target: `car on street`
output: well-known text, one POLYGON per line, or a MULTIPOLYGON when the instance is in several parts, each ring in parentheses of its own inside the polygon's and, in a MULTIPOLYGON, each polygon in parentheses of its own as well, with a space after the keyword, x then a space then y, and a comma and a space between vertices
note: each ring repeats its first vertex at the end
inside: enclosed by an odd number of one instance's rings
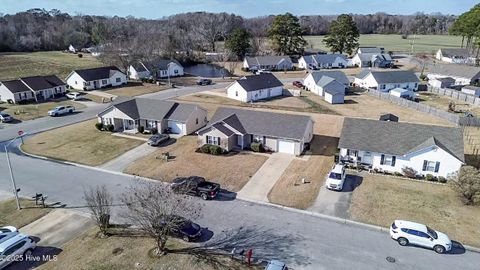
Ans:
POLYGON ((210 79, 200 79, 197 81, 197 85, 204 86, 204 85, 208 85, 212 84, 212 80, 210 79))
POLYGON ((326 188, 332 190, 341 191, 343 188, 346 176, 345 167, 344 165, 340 164, 335 164, 332 169, 329 173, 326 180, 326 185, 325 183, 326 188))
POLYGON ((174 237, 180 238, 188 243, 197 239, 201 236, 202 230, 201 226, 191 221, 180 216, 174 216, 176 215, 172 216, 169 216, 169 220, 173 223, 170 224, 178 224, 174 226, 172 226, 171 235, 174 237))
POLYGON ((10 115, 6 113, 2 112, 0 112, 0 122, 5 123, 11 122, 13 121, 13 117, 10 115))
POLYGON ((18 229, 12 226, 6 226, 1 228, 0 229, 0 243, 4 242, 5 241, 18 234, 18 229))
POLYGON ((157 134, 152 136, 148 139, 147 144, 151 146, 157 146, 166 141, 170 139, 170 136, 166 134, 157 134))
POLYGON ((70 92, 66 94, 66 97, 73 100, 77 100, 81 98, 82 94, 78 92, 70 92))
POLYGON ((59 116, 61 115, 73 113, 75 111, 75 107, 70 105, 66 106, 58 106, 48 111, 48 115, 53 116, 59 116))
POLYGON ((197 176, 192 176, 188 177, 179 177, 173 180, 170 186, 174 192, 186 194, 196 196, 200 196, 203 200, 213 199, 217 196, 220 190, 220 185, 216 183, 210 182, 205 180, 205 178, 197 176))
POLYGON ((16 261, 25 260, 27 256, 32 256, 33 251, 36 247, 36 242, 32 238, 27 235, 20 233, 16 235, 1 243, 0 244, 0 269, 4 268, 8 265, 16 261))
POLYGON ((298 81, 295 81, 291 84, 294 86, 298 88, 303 88, 304 86, 302 82, 298 81))
POLYGON ((265 270, 288 270, 288 268, 285 263, 282 262, 277 260, 272 260, 270 261, 269 261, 265 268, 265 270))
POLYGON ((423 224, 418 223, 409 221, 399 220, 395 220, 390 227, 390 234, 391 238, 397 241, 401 246, 405 246, 409 244, 428 248, 432 249, 436 252, 441 254, 450 251, 452 248, 452 243, 448 236, 442 232, 436 231, 423 224))

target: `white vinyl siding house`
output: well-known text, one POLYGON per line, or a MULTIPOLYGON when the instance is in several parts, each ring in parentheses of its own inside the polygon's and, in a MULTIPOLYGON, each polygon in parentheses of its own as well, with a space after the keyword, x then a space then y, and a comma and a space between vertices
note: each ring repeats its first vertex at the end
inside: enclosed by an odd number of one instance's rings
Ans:
POLYGON ((227 95, 229 98, 244 102, 248 102, 271 98, 276 97, 283 95, 283 84, 272 74, 268 73, 264 73, 259 75, 247 76, 232 83, 227 89, 227 95))
POLYGON ((0 82, 0 100, 5 102, 16 103, 24 101, 42 101, 65 95, 66 89, 66 84, 53 74, 49 76, 39 76, 23 77, 17 80, 13 80, 0 82))
POLYGON ((78 90, 91 90, 103 88, 112 86, 113 87, 119 86, 127 84, 127 76, 115 67, 111 66, 112 67, 105 67, 89 69, 81 70, 74 70, 67 76, 66 81, 70 88, 78 90))
POLYGON ((463 48, 441 48, 435 53, 435 58, 443 62, 449 63, 462 64, 475 64, 476 58, 469 54, 467 49, 463 48))
POLYGON ((293 69, 293 64, 291 58, 288 56, 256 56, 252 57, 246 56, 243 62, 243 68, 250 70, 289 70, 293 69))
POLYGON ((128 73, 129 78, 137 80, 150 77, 159 78, 175 77, 184 75, 184 69, 182 65, 178 61, 174 60, 159 59, 149 62, 140 61, 134 64, 129 66, 128 73))
POLYGON ((339 54, 318 54, 312 55, 302 56, 299 60, 298 64, 299 68, 306 69, 320 69, 325 68, 323 69, 336 68, 346 68, 349 64, 349 63, 345 55, 339 54))
POLYGON ((417 76, 411 71, 369 71, 366 73, 361 73, 355 78, 354 83, 356 85, 363 88, 369 88, 378 90, 384 92, 388 92, 392 89, 399 88, 408 89, 413 91, 417 91, 420 81, 417 76))
POLYGON ((477 67, 465 65, 460 65, 444 64, 438 63, 436 64, 427 66, 426 70, 427 76, 429 80, 447 78, 451 78, 454 82, 451 86, 460 86, 474 84, 480 82, 480 67, 477 67))

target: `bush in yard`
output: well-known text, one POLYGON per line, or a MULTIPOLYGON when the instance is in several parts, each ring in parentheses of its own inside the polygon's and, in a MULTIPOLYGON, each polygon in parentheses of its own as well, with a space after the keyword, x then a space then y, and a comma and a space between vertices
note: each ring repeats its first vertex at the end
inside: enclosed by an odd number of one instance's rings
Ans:
POLYGON ((107 131, 112 132, 114 131, 114 126, 111 124, 107 125, 106 124, 105 128, 107 131))
POLYGON ((144 130, 145 130, 143 126, 142 127, 141 125, 137 127, 138 132, 143 134, 144 130))
POLYGON ((447 178, 443 177, 444 176, 439 176, 438 178, 438 182, 442 183, 446 183, 447 182, 447 178))
POLYGON ((253 142, 252 142, 250 146, 250 149, 251 147, 252 151, 257 152, 264 152, 264 149, 262 144, 261 143, 253 142))
POLYGON ((402 176, 403 176, 403 174, 399 172, 394 172, 394 175, 399 177, 402 176))
POLYGON ((452 187, 460 196, 464 204, 469 205, 480 205, 480 171, 472 166, 463 166, 459 171, 449 176, 449 182, 452 187))
POLYGON ((410 167, 403 167, 402 169, 403 175, 404 175, 409 178, 416 178, 417 174, 417 171, 414 169, 410 167))
POLYGON ((419 76, 420 80, 425 81, 427 78, 428 77, 424 74, 422 74, 419 76))
POLYGON ((159 131, 155 128, 152 128, 151 131, 152 134, 157 134, 158 132, 159 131))
POLYGON ((200 148, 200 152, 205 153, 210 153, 210 146, 212 145, 206 144, 202 145, 200 148))
POLYGON ((213 155, 220 155, 223 151, 223 150, 220 146, 216 145, 210 145, 209 148, 209 153, 213 155))
POLYGON ((101 123, 95 123, 95 128, 100 131, 103 129, 103 124, 101 123))
POLYGON ((425 179, 428 181, 435 181, 435 177, 431 174, 426 174, 425 179))
POLYGON ((81 58, 83 57, 83 54, 77 54, 78 57, 81 58))

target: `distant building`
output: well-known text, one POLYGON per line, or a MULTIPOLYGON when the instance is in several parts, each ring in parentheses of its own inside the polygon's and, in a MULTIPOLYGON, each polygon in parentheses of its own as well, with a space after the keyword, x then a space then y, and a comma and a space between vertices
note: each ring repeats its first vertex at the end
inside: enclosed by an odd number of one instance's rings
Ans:
POLYGON ((474 84, 480 82, 480 68, 472 66, 464 65, 445 64, 435 63, 437 64, 427 66, 426 69, 427 76, 429 80, 440 78, 451 77, 456 81, 453 85, 457 86, 474 84))
POLYGON ((288 56, 256 56, 252 57, 246 56, 243 62, 243 68, 250 70, 289 70, 293 69, 293 64, 291 58, 288 56))
POLYGON ((410 89, 408 90, 416 91, 420 82, 419 78, 411 71, 378 71, 364 70, 355 77, 354 84, 360 87, 367 88, 375 89, 384 92, 388 92, 392 89, 397 88, 410 89))
POLYGON ((472 86, 464 86, 461 90, 461 92, 471 95, 475 96, 476 97, 480 97, 480 87, 472 86))
POLYGON ((464 64, 475 64, 476 58, 471 56, 467 49, 463 48, 441 48, 436 52, 435 56, 438 60, 449 63, 464 64))
POLYGON ((24 77, 16 80, 4 81, 0 81, 0 101, 12 103, 16 103, 24 101, 41 101, 53 98, 57 96, 65 94, 66 90, 66 84, 55 75, 51 75, 49 76, 40 76, 24 77))
POLYGON ((348 65, 348 61, 346 56, 342 54, 317 54, 313 55, 302 56, 299 60, 298 64, 299 68, 308 69, 320 69, 325 68, 323 69, 334 68, 346 68, 348 65))
POLYGON ((451 77, 435 77, 437 78, 433 78, 428 81, 428 85, 435 88, 449 88, 455 84, 455 79, 451 77))
POLYGON ((138 61, 129 66, 128 73, 129 78, 136 80, 149 77, 160 78, 175 77, 184 75, 184 69, 182 65, 176 60, 172 59, 171 60, 165 59, 159 59, 151 61, 138 61))
POLYGON ((356 66, 364 68, 367 67, 388 68, 393 65, 393 61, 390 55, 384 52, 384 48, 370 47, 359 47, 356 54, 352 59, 352 64, 356 66))

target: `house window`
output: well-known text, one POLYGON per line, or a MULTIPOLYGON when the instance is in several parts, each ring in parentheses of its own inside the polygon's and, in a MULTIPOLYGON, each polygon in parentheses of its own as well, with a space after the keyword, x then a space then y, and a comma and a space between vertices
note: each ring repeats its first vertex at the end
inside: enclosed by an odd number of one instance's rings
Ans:
POLYGON ((350 156, 357 157, 358 153, 358 151, 356 150, 347 149, 347 156, 350 156))
POLYGON ((418 87, 418 83, 415 83, 414 86, 414 88, 417 88, 418 87))
POLYGON ((175 69, 174 72, 176 74, 180 73, 179 72, 179 71, 175 69))
POLYGON ((385 165, 395 167, 396 160, 396 156, 387 155, 383 155, 383 153, 381 156, 380 165, 385 165))
POLYGON ((235 94, 238 98, 238 91, 236 91, 235 94))
POLYGON ((381 86, 380 84, 380 89, 385 89, 386 87, 386 85, 382 84, 381 86))
POLYGON ((196 123, 198 126, 199 123, 198 118, 196 118, 196 123))
POLYGON ((437 172, 439 171, 440 163, 441 162, 439 162, 424 160, 422 171, 431 172, 437 172))
POLYGON ((105 84, 103 85, 107 84, 107 80, 102 80, 102 84, 105 84))
POLYGON ((207 144, 218 145, 220 145, 220 138, 218 137, 210 136, 206 136, 207 142, 207 144))
POLYGON ((84 86, 90 86, 90 82, 84 82, 84 86))
POLYGON ((147 128, 151 129, 153 128, 157 128, 157 121, 152 120, 148 120, 147 123, 147 128))

